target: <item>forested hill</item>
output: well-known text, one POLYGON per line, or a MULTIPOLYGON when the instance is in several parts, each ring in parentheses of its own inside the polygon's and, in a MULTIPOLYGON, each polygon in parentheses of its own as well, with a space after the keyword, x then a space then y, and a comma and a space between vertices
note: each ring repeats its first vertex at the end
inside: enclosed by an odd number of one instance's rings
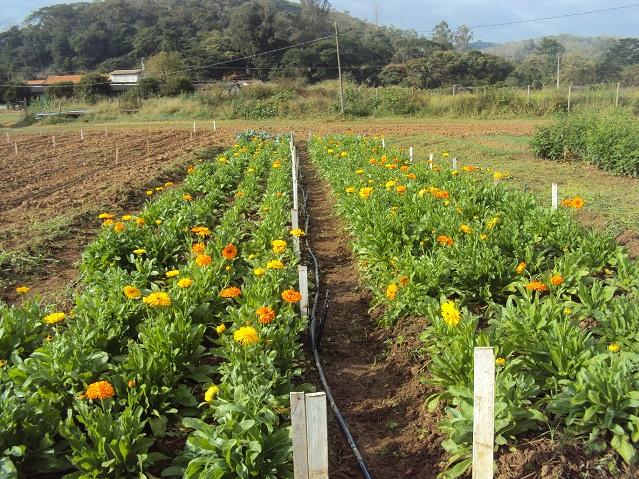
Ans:
MULTIPOLYGON (((377 28, 369 23, 331 11, 327 1, 309 0, 297 4, 280 0, 106 0, 102 1, 49 6, 34 12, 21 27, 14 27, 0 34, 0 70, 16 80, 38 74, 117 69, 139 67, 141 60, 161 51, 180 52, 189 67, 198 67, 276 49, 322 37, 333 32, 333 20, 339 20, 340 28, 345 35, 356 30, 358 34, 345 37, 343 48, 344 62, 349 66, 386 64, 396 60, 408 59, 434 49, 433 42, 399 30, 377 28)), ((335 41, 331 38, 326 41, 310 44, 304 48, 289 50, 243 62, 228 64, 222 68, 192 69, 193 78, 213 78, 225 75, 231 67, 265 68, 292 66, 335 67, 335 41)), ((334 77, 337 72, 319 70, 316 75, 334 77)))

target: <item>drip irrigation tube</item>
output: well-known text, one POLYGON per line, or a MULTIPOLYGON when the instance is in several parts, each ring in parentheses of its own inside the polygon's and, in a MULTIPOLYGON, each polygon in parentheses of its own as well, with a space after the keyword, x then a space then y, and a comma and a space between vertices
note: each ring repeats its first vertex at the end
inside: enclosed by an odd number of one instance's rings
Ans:
MULTIPOLYGON (((373 479, 365 460, 359 450, 356 442, 345 419, 339 410, 326 379, 321 363, 318 349, 320 344, 328 311, 329 301, 329 293, 327 289, 320 325, 319 334, 316 333, 317 323, 317 308, 319 300, 319 263, 312 249, 307 235, 305 238, 306 248, 314 264, 314 270, 316 286, 315 293, 310 315, 309 339, 316 369, 331 408, 346 439, 357 461, 363 477, 366 479, 373 479)), ((298 183, 300 189, 303 197, 302 208, 305 219, 305 226, 304 231, 308 231, 310 219, 307 208, 308 196, 302 185, 298 183)))

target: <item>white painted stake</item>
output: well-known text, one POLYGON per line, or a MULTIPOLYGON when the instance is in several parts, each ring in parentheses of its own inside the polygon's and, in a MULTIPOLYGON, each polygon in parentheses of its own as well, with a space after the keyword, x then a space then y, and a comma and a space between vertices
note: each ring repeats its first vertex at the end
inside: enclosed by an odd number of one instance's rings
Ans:
POLYGON ((302 298, 300 302, 300 311, 303 318, 307 318, 309 315, 309 299, 308 276, 308 270, 307 266, 300 265, 298 268, 299 285, 300 291, 302 298))
POLYGON ((80 130, 80 132, 81 140, 84 141, 84 135, 83 130, 80 130))
POLYGON ((108 136, 107 126, 105 124, 104 129, 105 136, 108 136))
POLYGON ((452 160, 452 168, 453 170, 457 170, 457 160, 458 159, 454 158, 452 160))
POLYGON ((551 190, 551 201, 553 211, 558 209, 558 184, 554 183, 552 183, 551 190))
POLYGON ((494 411, 495 389, 495 359, 492 347, 474 347, 474 399, 473 422, 473 452, 472 475, 473 479, 493 479, 494 471, 494 411))
POLYGON ((409 149, 409 160, 412 164, 413 160, 413 149, 412 145, 409 149))
POLYGON ((431 169, 433 169, 433 153, 430 153, 428 162, 430 170, 431 169))
POLYGON ((382 138, 382 148, 385 148, 385 140, 386 139, 382 138))
POLYGON ((8 132, 6 132, 6 139, 7 143, 10 143, 10 137, 8 132))
POLYGON ((568 91, 567 107, 567 111, 570 112, 571 108, 571 96, 572 84, 569 84, 568 91))
POLYGON ((196 131, 196 122, 193 122, 193 133, 197 132, 196 131))
POLYGON ((52 136, 52 143, 54 149, 56 147, 56 143, 55 136, 52 136))
POLYGON ((615 108, 618 108, 619 104, 620 85, 620 82, 617 82, 616 92, 615 99, 615 108))
POLYGON ((213 121, 213 130, 216 131, 216 121, 213 121))
POLYGON ((293 455, 294 479, 308 479, 308 462, 307 433, 305 395, 303 392, 290 392, 291 421, 292 431, 293 455))
MULTIPOLYGON (((291 209, 291 221, 292 229, 299 228, 299 218, 297 209, 291 209)), ((301 253, 300 244, 300 238, 295 236, 293 238, 293 243, 295 255, 299 258, 301 253)))
POLYGON ((306 413, 308 456, 308 479, 328 479, 328 452, 327 429, 327 417, 326 394, 322 392, 306 394, 306 413))
POLYGON ((16 141, 14 144, 15 155, 17 156, 18 154, 18 145, 16 141))

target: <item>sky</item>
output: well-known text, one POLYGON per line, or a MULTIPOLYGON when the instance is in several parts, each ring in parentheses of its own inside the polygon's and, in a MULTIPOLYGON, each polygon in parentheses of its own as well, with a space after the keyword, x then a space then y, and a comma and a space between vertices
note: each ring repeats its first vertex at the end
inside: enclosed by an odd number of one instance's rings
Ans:
MULTIPOLYGON (((379 23, 418 31, 423 34, 428 34, 434 25, 445 19, 452 28, 462 24, 473 26, 524 20, 610 8, 634 4, 638 5, 632 8, 588 15, 503 26, 474 28, 474 39, 501 43, 508 41, 565 33, 583 36, 609 35, 614 36, 639 36, 639 2, 635 0, 443 0, 398 0, 394 1, 344 0, 331 0, 332 7, 340 11, 347 11, 356 16, 373 22, 375 17, 375 5, 379 5, 379 23)), ((77 0, 0 0, 0 29, 22 22, 28 14, 40 7, 60 3, 73 3, 77 0)))

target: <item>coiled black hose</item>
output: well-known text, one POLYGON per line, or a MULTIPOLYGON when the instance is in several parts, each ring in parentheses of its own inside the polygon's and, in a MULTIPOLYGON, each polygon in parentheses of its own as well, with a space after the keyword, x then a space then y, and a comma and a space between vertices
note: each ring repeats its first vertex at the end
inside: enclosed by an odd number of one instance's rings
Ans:
MULTIPOLYGON (((309 236, 305 235, 306 248, 314 264, 314 274, 316 284, 315 293, 310 315, 309 339, 316 369, 331 408, 346 439, 357 461, 362 474, 365 479, 372 479, 372 476, 364 459, 359 450, 356 442, 345 419, 342 415, 335 401, 327 381, 320 361, 319 348, 328 311, 329 299, 329 291, 327 290, 320 324, 319 335, 316 331, 317 327, 317 308, 320 294, 319 287, 319 263, 310 245, 309 236)), ((308 195, 299 181, 298 183, 303 197, 302 208, 305 219, 305 226, 304 231, 308 232, 310 217, 307 210, 308 195)))

